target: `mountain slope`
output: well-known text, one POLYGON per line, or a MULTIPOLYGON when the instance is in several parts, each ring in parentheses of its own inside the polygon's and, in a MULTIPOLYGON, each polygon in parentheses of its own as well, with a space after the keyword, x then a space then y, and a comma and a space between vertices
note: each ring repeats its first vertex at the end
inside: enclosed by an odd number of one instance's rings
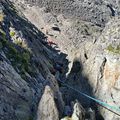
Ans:
MULTIPOLYGON (((45 35, 41 32, 25 18, 22 14, 18 12, 12 4, 8 1, 1 1, 0 4, 1 13, 0 14, 1 18, 0 25, 0 77, 1 75, 0 82, 0 95, 1 93, 0 100, 1 100, 0 105, 0 119, 3 120, 18 120, 16 119, 23 120, 30 120, 35 116, 37 112, 37 108, 40 98, 41 98, 44 91, 44 87, 47 85, 51 86, 51 90, 52 89, 54 94, 53 98, 53 102, 56 104, 54 100, 54 97, 60 98, 61 97, 59 91, 57 82, 53 75, 51 73, 53 69, 54 57, 59 57, 58 53, 46 44, 45 39, 45 35)), ((63 98, 59 99, 57 104, 61 105, 60 111, 62 111, 62 99, 63 98)), ((54 105, 55 109, 57 109, 54 105)))
POLYGON ((1 61, 0 65, 1 83, 1 96, 0 115, 2 120, 8 120, 6 119, 15 120, 19 119, 22 120, 30 119, 45 120, 57 120, 67 115, 63 120, 76 119, 84 120, 88 119, 93 120, 119 120, 119 111, 113 110, 111 111, 82 96, 74 91, 66 87, 57 80, 61 80, 76 89, 111 105, 116 107, 120 107, 119 97, 119 88, 120 86, 119 81, 120 73, 119 62, 120 53, 119 14, 119 2, 116 0, 110 1, 112 0, 67 0, 69 1, 61 0, 58 1, 54 0, 37 0, 33 1, 29 0, 1 0, 0 29, 0 47, 1 61), (5 110, 9 108, 9 112, 5 110))

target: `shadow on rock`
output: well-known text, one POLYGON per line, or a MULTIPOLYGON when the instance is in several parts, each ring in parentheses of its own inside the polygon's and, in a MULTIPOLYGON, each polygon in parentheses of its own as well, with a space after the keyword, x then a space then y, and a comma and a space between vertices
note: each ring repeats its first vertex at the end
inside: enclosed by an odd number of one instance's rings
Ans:
MULTIPOLYGON (((84 74, 84 69, 82 63, 81 64, 80 60, 74 60, 73 65, 69 74, 67 78, 66 79, 66 83, 69 84, 69 85, 83 93, 84 93, 92 97, 94 97, 94 95, 92 91, 93 90, 89 82, 89 78, 84 74)), ((80 94, 73 90, 68 88, 67 91, 65 88, 65 92, 63 93, 65 93, 63 97, 65 100, 63 101, 65 101, 67 105, 71 106, 71 102, 76 100, 76 98, 87 111, 89 108, 93 108, 91 109, 95 110, 96 114, 96 119, 99 120, 103 120, 103 118, 99 113, 97 106, 97 104, 95 102, 88 98, 80 94)))

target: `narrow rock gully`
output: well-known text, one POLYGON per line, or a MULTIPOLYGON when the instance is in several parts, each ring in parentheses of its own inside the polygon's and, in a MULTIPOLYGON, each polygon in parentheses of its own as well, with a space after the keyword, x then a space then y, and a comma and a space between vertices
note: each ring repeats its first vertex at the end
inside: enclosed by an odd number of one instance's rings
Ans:
MULTIPOLYGON (((55 76, 57 81, 58 81, 59 87, 62 94, 63 100, 65 103, 65 108, 64 112, 61 117, 68 116, 70 117, 75 109, 74 106, 75 103, 79 103, 81 107, 81 114, 83 114, 84 117, 81 119, 79 120, 104 120, 102 116, 101 116, 97 107, 97 104, 93 101, 89 99, 84 96, 83 96, 75 91, 65 86, 64 87, 64 83, 71 86, 72 87, 90 96, 94 97, 94 95, 92 92, 92 88, 89 83, 88 77, 83 75, 82 73, 83 69, 82 62, 81 64, 80 60, 75 59, 73 62, 71 70, 69 70, 68 66, 69 66, 70 62, 68 58, 67 57, 68 55, 61 52, 60 51, 58 45, 55 49, 55 45, 56 43, 52 42, 54 43, 50 43, 50 46, 47 46, 54 51, 56 51, 59 53, 58 56, 55 57, 54 62, 54 66, 55 72, 53 71, 50 72, 55 76), (70 71, 69 74, 68 71, 70 71)), ((76 116, 78 111, 75 112, 76 116)))

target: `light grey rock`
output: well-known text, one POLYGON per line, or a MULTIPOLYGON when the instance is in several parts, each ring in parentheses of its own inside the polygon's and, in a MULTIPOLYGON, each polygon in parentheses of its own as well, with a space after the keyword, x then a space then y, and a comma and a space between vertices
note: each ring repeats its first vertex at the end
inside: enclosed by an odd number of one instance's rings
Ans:
POLYGON ((39 103, 37 114, 37 120, 59 120, 59 114, 54 100, 54 96, 53 92, 49 86, 46 86, 45 89, 44 93, 39 103))
POLYGON ((57 107, 59 111, 59 112, 60 117, 63 113, 64 109, 64 103, 61 92, 60 92, 57 80, 54 78, 56 77, 50 74, 49 73, 46 79, 50 82, 50 86, 53 91, 55 100, 57 105, 57 107))
POLYGON ((74 109, 73 112, 71 119, 74 120, 84 120, 85 118, 85 112, 84 108, 79 104, 81 103, 76 102, 73 109, 74 109))

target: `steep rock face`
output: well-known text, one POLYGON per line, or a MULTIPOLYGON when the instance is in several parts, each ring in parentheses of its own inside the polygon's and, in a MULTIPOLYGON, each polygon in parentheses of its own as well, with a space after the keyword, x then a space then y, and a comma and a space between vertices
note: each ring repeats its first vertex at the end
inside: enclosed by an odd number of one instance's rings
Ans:
MULTIPOLYGON (((70 62, 69 67, 67 74, 67 83, 71 84, 74 87, 90 95, 94 95, 103 101, 107 102, 113 106, 119 106, 118 99, 117 97, 113 99, 113 93, 111 98, 111 91, 115 84, 119 85, 116 82, 119 77, 119 67, 118 69, 119 59, 118 61, 119 54, 110 55, 109 50, 113 53, 119 53, 119 29, 118 20, 113 18, 107 25, 106 24, 111 18, 111 16, 119 15, 119 5, 118 1, 85 1, 79 1, 79 7, 84 14, 82 14, 78 17, 82 19, 78 21, 77 19, 73 21, 70 19, 65 19, 75 15, 72 13, 76 10, 73 11, 71 6, 76 4, 77 0, 68 5, 70 8, 68 12, 66 7, 63 12, 62 11, 63 15, 53 16, 52 12, 55 13, 59 11, 53 9, 55 4, 54 1, 47 5, 48 1, 44 1, 42 6, 46 7, 43 9, 42 9, 33 4, 28 1, 31 6, 24 4, 28 7, 22 11, 30 20, 32 22, 40 29, 42 29, 44 33, 48 35, 53 40, 57 43, 61 50, 68 54, 68 58, 70 62), (59 32, 53 30, 52 27, 57 26, 61 31, 59 32), (92 15, 97 16, 96 18, 92 18, 92 15), (83 10, 81 6, 86 6, 83 10), (118 46, 118 50, 113 47, 118 46), (100 26, 106 26, 105 29, 100 26), (90 9, 89 12, 85 9, 90 9), (114 45, 111 48, 110 44, 114 45), (116 99, 116 101, 114 104, 114 99, 116 99), (33 12, 29 13, 29 11, 30 10, 33 12), (42 19, 41 23, 38 22, 42 19), (104 16, 102 13, 104 10, 104 16), (46 13, 46 8, 48 10, 46 13), (38 10, 40 12, 35 12, 38 10), (92 13, 92 11, 96 11, 92 13), (36 20, 32 19, 35 18, 36 20), (98 9, 99 6, 99 11, 98 9), (117 105, 116 104, 117 101, 117 105)), ((85 105, 90 105, 92 101, 89 101, 82 97, 80 97, 73 92, 68 90, 65 94, 66 101, 71 101, 77 98, 85 105)), ((101 112, 103 116, 106 120, 110 119, 111 120, 118 118, 119 120, 119 117, 105 109, 101 107, 101 112), (109 112, 109 117, 108 115, 109 112)), ((63 1, 63 4, 67 4, 68 3, 63 1)), ((113 90, 114 94, 118 94, 113 90)), ((76 11, 76 17, 78 15, 76 11)))
POLYGON ((2 60, 0 60, 0 119, 3 120, 15 120, 19 118, 19 119, 24 120, 29 120, 31 116, 30 117, 30 113, 32 116, 32 112, 31 111, 33 103, 32 103, 34 95, 34 90, 28 86, 28 83, 22 79, 20 75, 16 72, 10 63, 7 62, 9 61, 4 54, 5 53, 0 54, 2 60))
MULTIPOLYGON (((99 80, 98 87, 98 94, 99 98, 100 98, 104 99, 102 100, 110 104, 119 108, 120 105, 119 100, 119 80, 120 72, 119 63, 120 65, 119 56, 119 47, 120 41, 119 36, 120 38, 119 29, 119 18, 117 17, 113 19, 106 25, 106 26, 101 36, 98 41, 98 48, 101 49, 101 52, 97 53, 100 55, 102 54, 106 60, 105 61, 103 67, 101 79, 99 80)), ((109 119, 110 120, 115 119, 119 119, 119 116, 118 116, 113 113, 108 112, 108 111, 103 109, 102 113, 105 117, 105 119, 109 119), (108 117, 107 115, 107 111, 109 115, 108 117)), ((119 113, 119 111, 117 111, 113 110, 117 113, 119 113)))
MULTIPOLYGON (((118 109, 120 105, 119 98, 120 98, 119 95, 119 78, 120 72, 119 70, 120 68, 118 67, 120 63, 118 62, 120 61, 114 62, 115 59, 112 59, 112 61, 109 59, 108 58, 104 69, 103 80, 103 86, 99 86, 98 88, 102 90, 99 90, 99 96, 100 100, 102 98, 103 100, 111 105, 117 107, 118 109)), ((119 119, 119 116, 114 114, 114 113, 109 112, 106 110, 102 108, 101 109, 102 113, 105 118, 106 119, 111 120, 115 119, 119 119), (109 114, 109 116, 106 115, 109 114)), ((114 109, 112 110, 119 114, 120 112, 118 110, 114 110, 114 109)))
MULTIPOLYGON (((50 47, 49 45, 45 44, 45 35, 37 29, 34 25, 30 23, 20 11, 18 12, 10 1, 6 0, 2 0, 1 2, 0 0, 0 95, 0 120, 32 120, 36 116, 38 105, 44 91, 44 86, 49 85, 53 91, 53 95, 50 97, 52 98, 55 105, 55 110, 59 109, 60 113, 56 112, 56 116, 58 116, 62 114, 64 105, 62 99, 56 79, 51 74, 52 69, 53 71, 53 63, 55 62, 54 58, 55 56, 59 56, 57 52, 50 47), (56 96, 60 99, 56 102, 54 99, 56 96), (56 104, 60 105, 56 107, 56 104)), ((46 104, 46 108, 50 106, 46 104)), ((46 120, 46 118, 43 118, 43 120, 46 120)))
MULTIPOLYGON (((119 54, 120 56, 119 47, 120 41, 119 36, 120 38, 119 29, 119 17, 115 17, 107 23, 101 35, 93 45, 90 45, 93 47, 89 47, 89 44, 86 43, 85 47, 83 49, 86 51, 87 49, 90 50, 86 52, 87 60, 84 59, 81 55, 84 52, 79 51, 80 54, 79 60, 83 63, 83 70, 82 74, 86 75, 88 79, 88 84, 89 82, 90 87, 92 87, 92 94, 93 94, 99 99, 107 103, 112 106, 119 108, 120 105, 119 100, 119 79, 120 73, 119 62, 119 54)), ((120 114, 119 113, 119 110, 112 109, 112 112, 102 107, 99 107, 102 115, 105 120, 109 120, 120 119, 119 115, 115 114, 116 113, 120 114)), ((78 76, 77 82, 79 79, 80 84, 79 85, 81 88, 82 78, 81 80, 78 76)), ((86 84, 82 85, 85 86, 85 85, 86 84)))
MULTIPOLYGON (((119 18, 117 17, 115 18, 114 18, 109 22, 106 25, 105 29, 103 30, 101 35, 98 39, 93 45, 93 47, 92 49, 88 48, 89 50, 87 53, 88 59, 83 62, 83 68, 84 68, 83 75, 84 73, 87 77, 89 81, 90 86, 93 88, 92 91, 94 95, 102 101, 106 102, 107 103, 112 106, 119 108, 120 104, 118 101, 119 101, 119 87, 118 87, 120 71, 119 64, 119 41, 120 43, 119 36, 119 18), (117 84, 117 89, 116 87, 117 84)), ((119 114, 119 110, 117 110, 113 109, 113 112, 110 112, 110 111, 102 107, 100 107, 100 110, 104 118, 104 119, 108 120, 119 119, 120 117, 114 113, 112 113, 115 112, 119 114)), ((80 57, 82 61, 84 61, 85 60, 81 57, 80 57)), ((88 47, 87 45, 86 49, 88 47)))

